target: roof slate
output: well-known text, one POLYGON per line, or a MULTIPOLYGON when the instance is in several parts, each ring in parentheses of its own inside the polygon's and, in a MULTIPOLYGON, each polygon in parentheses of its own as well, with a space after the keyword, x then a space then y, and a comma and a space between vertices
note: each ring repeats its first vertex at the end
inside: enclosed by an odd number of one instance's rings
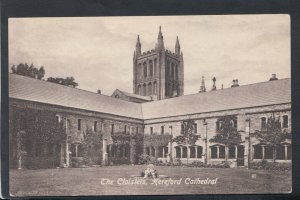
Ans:
POLYGON ((140 104, 135 103, 121 100, 108 96, 95 93, 58 84, 18 75, 10 74, 9 77, 9 97, 36 102, 63 106, 72 108, 76 108, 86 110, 104 113, 133 118, 142 119, 142 113, 140 104))
POLYGON ((202 113, 235 109, 270 105, 286 103, 291 103, 291 79, 287 78, 274 81, 270 81, 252 84, 231 88, 222 89, 214 91, 181 96, 179 97, 162 100, 143 103, 142 106, 143 115, 144 119, 149 119, 166 117, 202 113))
POLYGON ((9 97, 19 99, 56 105, 104 113, 140 119, 149 119, 192 114, 253 107, 289 103, 291 103, 291 79, 282 79, 274 81, 270 81, 213 91, 188 95, 162 100, 140 103, 129 102, 108 96, 70 87, 13 74, 9 74, 9 97))

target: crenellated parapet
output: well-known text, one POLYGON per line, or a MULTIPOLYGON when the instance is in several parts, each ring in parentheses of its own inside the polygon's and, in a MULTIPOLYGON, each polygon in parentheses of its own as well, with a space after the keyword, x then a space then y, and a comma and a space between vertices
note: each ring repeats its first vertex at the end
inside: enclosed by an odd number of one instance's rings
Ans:
POLYGON ((179 96, 183 95, 183 59, 178 38, 176 38, 175 51, 172 52, 171 50, 165 48, 163 39, 163 35, 160 26, 156 45, 154 49, 142 52, 141 47, 140 37, 138 36, 137 40, 136 49, 134 54, 133 65, 133 78, 134 76, 133 85, 133 93, 144 96, 156 96, 158 100, 179 96))

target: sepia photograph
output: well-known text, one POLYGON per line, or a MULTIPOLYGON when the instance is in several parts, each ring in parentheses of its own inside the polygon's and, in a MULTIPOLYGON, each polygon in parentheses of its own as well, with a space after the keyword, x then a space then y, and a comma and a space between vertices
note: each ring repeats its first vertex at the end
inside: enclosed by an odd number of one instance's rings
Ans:
POLYGON ((232 194, 284 194, 292 192, 291 44, 291 23, 289 14, 246 14, 240 15, 193 15, 147 16, 81 17, 46 17, 8 18, 9 142, 9 191, 11 196, 18 197, 41 196, 169 195, 232 194))

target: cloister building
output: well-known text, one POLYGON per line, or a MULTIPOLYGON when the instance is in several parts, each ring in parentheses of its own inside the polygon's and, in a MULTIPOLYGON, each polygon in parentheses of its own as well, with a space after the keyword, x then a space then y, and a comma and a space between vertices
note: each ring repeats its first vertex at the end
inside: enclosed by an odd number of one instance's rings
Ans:
MULTIPOLYGON (((249 162, 273 159, 273 149, 266 144, 260 142, 250 134, 265 126, 269 117, 273 115, 281 121, 282 129, 291 132, 291 82, 289 78, 239 86, 234 82, 233 87, 212 90, 189 95, 183 95, 183 56, 180 50, 178 38, 175 47, 175 53, 165 50, 161 30, 159 30, 158 41, 155 49, 145 53, 141 53, 141 46, 139 36, 133 61, 133 94, 116 90, 112 96, 109 96, 9 73, 9 117, 10 139, 10 161, 11 167, 40 167, 70 167, 76 159, 83 158, 93 164, 112 165, 118 163, 138 164, 138 156, 144 153, 168 163, 172 159, 179 159, 183 162, 201 161, 207 163, 219 163, 225 160, 225 145, 210 142, 210 138, 217 134, 219 126, 218 118, 222 116, 235 116, 234 127, 241 133, 242 141, 239 145, 229 146, 228 157, 234 166, 248 166, 249 162), (180 145, 170 139, 182 134, 182 123, 187 120, 194 120, 194 134, 199 136, 194 145, 180 145)), ((291 140, 286 140, 276 148, 276 161, 281 162, 291 162, 291 140)))

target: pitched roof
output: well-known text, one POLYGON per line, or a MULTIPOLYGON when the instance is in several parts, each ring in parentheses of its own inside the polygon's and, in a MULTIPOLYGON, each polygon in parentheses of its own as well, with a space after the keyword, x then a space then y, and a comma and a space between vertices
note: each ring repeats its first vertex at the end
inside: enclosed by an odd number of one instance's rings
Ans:
POLYGON ((149 119, 192 114, 203 113, 242 108, 263 106, 287 103, 291 103, 291 79, 280 79, 280 80, 258 83, 220 90, 182 96, 163 100, 153 101, 142 103, 137 103, 121 100, 116 98, 65 86, 18 75, 9 74, 9 97, 13 98, 62 106, 81 109, 98 112, 134 118, 141 119, 149 119))
POLYGON ((146 119, 158 118, 183 115, 210 112, 226 110, 253 107, 287 103, 291 103, 291 79, 287 78, 274 81, 270 81, 246 85, 232 88, 188 95, 162 100, 142 103, 143 118, 146 119))
POLYGON ((125 95, 129 97, 136 98, 136 99, 140 99, 148 101, 151 101, 151 97, 149 96, 145 96, 134 94, 119 90, 120 89, 116 89, 125 95))
POLYGON ((121 100, 108 96, 95 93, 58 84, 18 75, 10 74, 9 77, 9 97, 19 99, 42 103, 51 104, 80 109, 122 116, 141 119, 142 117, 141 105, 137 103, 130 102, 121 100))

